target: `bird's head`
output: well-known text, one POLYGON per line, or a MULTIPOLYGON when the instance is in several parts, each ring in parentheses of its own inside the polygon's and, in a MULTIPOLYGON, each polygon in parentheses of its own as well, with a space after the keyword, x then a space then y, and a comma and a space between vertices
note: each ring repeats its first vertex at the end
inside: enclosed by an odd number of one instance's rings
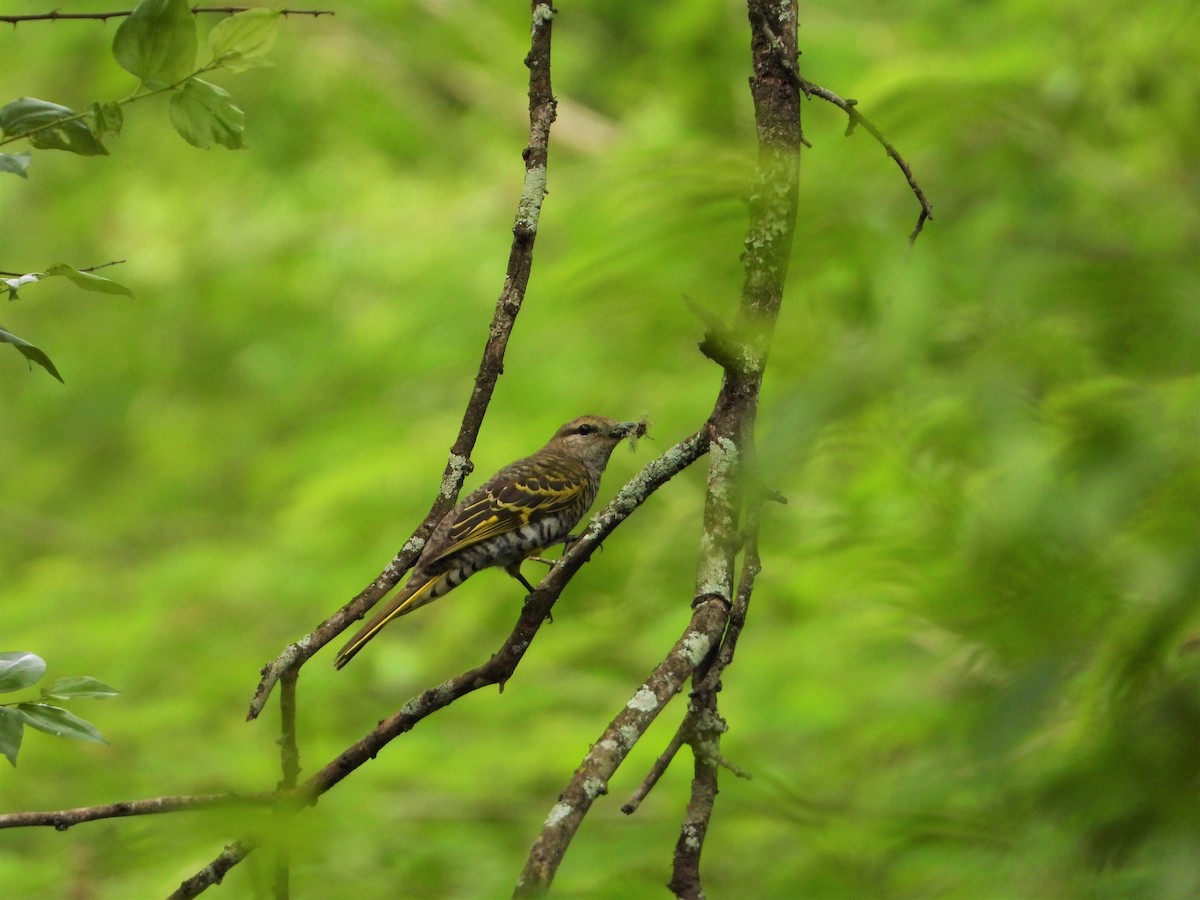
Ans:
POLYGON ((585 415, 572 420, 561 426, 548 445, 583 460, 591 465, 603 468, 616 445, 627 437, 638 438, 646 432, 646 422, 620 421, 597 415, 585 415))

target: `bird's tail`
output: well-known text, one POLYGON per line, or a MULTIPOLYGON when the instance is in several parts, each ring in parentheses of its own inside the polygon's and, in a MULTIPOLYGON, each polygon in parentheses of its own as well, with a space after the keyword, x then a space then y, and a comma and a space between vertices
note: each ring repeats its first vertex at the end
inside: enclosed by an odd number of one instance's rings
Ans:
POLYGON ((361 629, 356 633, 338 653, 334 664, 336 669, 342 668, 385 626, 393 619, 406 614, 436 598, 439 594, 436 589, 444 579, 444 575, 438 574, 415 586, 408 584, 378 613, 361 629))

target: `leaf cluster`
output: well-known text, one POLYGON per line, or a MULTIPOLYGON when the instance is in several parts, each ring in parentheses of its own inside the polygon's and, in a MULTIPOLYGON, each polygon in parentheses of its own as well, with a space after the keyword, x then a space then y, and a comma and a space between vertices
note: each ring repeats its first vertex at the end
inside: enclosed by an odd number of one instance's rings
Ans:
MULTIPOLYGON (((96 101, 83 113, 63 105, 31 97, 21 97, 0 107, 0 147, 26 138, 38 150, 61 150, 84 156, 108 155, 104 139, 119 134, 124 123, 124 106, 151 96, 168 92, 170 123, 187 142, 204 150, 218 144, 234 150, 243 147, 244 114, 226 90, 198 76, 220 69, 235 73, 272 64, 265 58, 275 42, 279 17, 278 10, 250 9, 232 16, 213 26, 208 37, 208 60, 198 60, 197 21, 185 0, 142 0, 122 22, 113 40, 112 55, 121 67, 140 80, 136 90, 120 101, 96 101)), ((130 290, 106 278, 65 265, 55 265, 43 273, 22 274, 8 279, 0 287, 14 301, 18 288, 53 275, 64 275, 81 289, 130 296, 130 290)), ((30 362, 38 364, 59 381, 63 379, 46 353, 30 342, 0 327, 0 343, 10 344, 30 362)), ((0 171, 26 177, 32 157, 29 152, 0 153, 0 171)))
MULTIPOLYGON (((117 696, 120 692, 89 676, 59 677, 48 686, 41 687, 39 699, 0 703, 0 751, 15 768, 26 725, 55 736, 87 741, 106 743, 99 731, 89 722, 51 701, 65 701, 83 699, 102 699, 117 696)), ((41 657, 29 652, 0 652, 0 693, 9 693, 31 687, 41 679, 46 670, 46 663, 41 657)))

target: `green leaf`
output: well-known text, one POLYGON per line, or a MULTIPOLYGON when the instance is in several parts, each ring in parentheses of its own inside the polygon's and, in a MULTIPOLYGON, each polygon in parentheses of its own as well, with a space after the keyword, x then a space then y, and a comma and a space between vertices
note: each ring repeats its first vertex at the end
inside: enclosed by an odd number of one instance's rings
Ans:
POLYGON ((164 87, 180 81, 194 71, 198 43, 196 23, 186 0, 141 0, 117 30, 113 44, 113 54, 119 65, 140 79, 141 83, 150 88, 164 87))
POLYGON ((0 694, 26 688, 37 682, 45 672, 47 663, 34 653, 21 651, 0 653, 0 694))
POLYGON ((26 152, 12 154, 6 153, 0 154, 0 172, 9 172, 23 177, 27 177, 26 170, 31 160, 31 154, 26 152))
POLYGON ((110 279, 88 272, 82 272, 66 264, 56 264, 49 267, 43 275, 48 276, 64 276, 77 286, 85 290, 102 293, 128 296, 132 297, 132 291, 127 287, 110 279))
POLYGON ((23 735, 23 718, 20 713, 7 707, 0 706, 0 752, 7 758, 11 765, 15 767, 20 746, 23 735))
POLYGON ((82 698, 106 698, 119 695, 119 691, 89 676, 78 676, 76 677, 62 677, 57 679, 48 687, 43 688, 41 692, 43 698, 62 700, 82 698))
POLYGON ((98 102, 93 103, 90 113, 92 130, 96 135, 113 134, 118 134, 123 126, 123 112, 119 103, 112 101, 102 103, 98 102))
POLYGON ((275 42, 279 23, 279 11, 267 9, 250 9, 223 20, 213 27, 209 34, 208 40, 213 59, 229 70, 235 72, 272 64, 264 58, 275 42))
POLYGON ((88 124, 67 107, 30 97, 24 97, 13 101, 0 108, 0 127, 6 136, 13 138, 27 136, 34 147, 41 149, 53 149, 64 150, 82 155, 107 155, 108 151, 92 132, 88 124))
POLYGON ((95 727, 85 720, 60 707, 37 702, 18 703, 11 708, 17 710, 21 715, 25 724, 36 729, 53 735, 102 743, 108 743, 95 727))
POLYGON ((41 366, 60 382, 65 383, 58 371, 47 355, 37 347, 11 333, 0 328, 0 343, 9 343, 28 360, 41 366))
POLYGON ((231 149, 242 148, 242 136, 244 128, 244 112, 233 103, 230 95, 219 86, 194 78, 186 82, 181 89, 172 95, 169 110, 172 123, 181 136, 190 143, 202 149, 209 149, 215 142, 231 149))

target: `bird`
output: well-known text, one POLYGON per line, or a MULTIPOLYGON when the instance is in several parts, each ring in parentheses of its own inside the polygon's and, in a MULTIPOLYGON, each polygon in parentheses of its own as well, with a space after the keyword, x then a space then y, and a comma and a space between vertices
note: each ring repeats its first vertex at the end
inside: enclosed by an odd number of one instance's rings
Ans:
POLYGON ((504 467, 445 514, 432 531, 403 589, 344 645, 335 658, 335 668, 341 669, 393 619, 407 614, 450 592, 473 574, 487 567, 502 567, 531 593, 534 589, 519 571, 521 562, 548 547, 570 540, 570 530, 580 521, 596 497, 601 477, 613 450, 625 437, 639 438, 645 431, 645 422, 619 421, 599 415, 585 415, 564 423, 541 449, 504 467))

